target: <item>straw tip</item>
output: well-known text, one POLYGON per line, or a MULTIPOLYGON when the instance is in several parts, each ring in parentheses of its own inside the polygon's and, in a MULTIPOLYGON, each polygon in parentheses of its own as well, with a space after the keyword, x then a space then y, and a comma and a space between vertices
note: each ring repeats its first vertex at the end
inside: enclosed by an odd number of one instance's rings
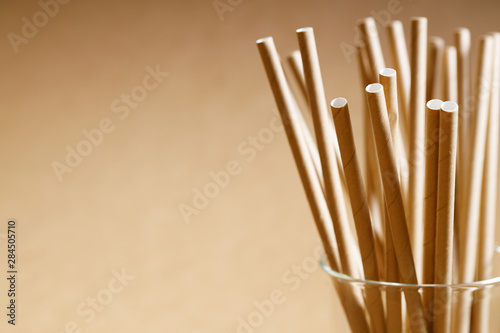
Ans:
POLYGON ((410 20, 412 22, 427 22, 427 17, 417 16, 415 17, 411 17, 410 20))
POLYGON ((370 85, 366 86, 366 92, 371 93, 376 93, 382 91, 383 91, 383 86, 381 84, 377 83, 372 83, 374 84, 368 84, 370 85))
POLYGON ((429 42, 435 45, 442 46, 446 45, 444 39, 438 36, 432 36, 430 37, 429 38, 429 42))
POLYGON ((445 101, 447 102, 443 102, 441 106, 441 110, 447 112, 454 112, 458 111, 458 104, 454 102, 450 101, 445 101))
POLYGON ((427 108, 433 110, 439 110, 441 107, 443 103, 443 101, 439 99, 430 99, 426 104, 427 108))
POLYGON ((300 28, 295 31, 298 33, 303 33, 311 31, 313 31, 313 28, 311 27, 302 27, 304 28, 300 28))
POLYGON ((270 36, 266 37, 264 37, 257 40, 256 43, 257 44, 261 44, 265 43, 269 41, 271 41, 274 39, 270 36))
POLYGON ((395 76, 396 74, 396 70, 392 68, 384 68, 378 73, 382 76, 389 77, 395 76))
POLYGON ((359 25, 366 24, 375 24, 375 21, 373 17, 369 16, 369 17, 362 18, 357 20, 357 24, 359 25))
POLYGON ((470 34, 470 30, 467 28, 463 27, 459 27, 455 29, 455 33, 460 34, 470 34))
POLYGON ((347 100, 345 98, 339 97, 340 98, 336 98, 331 101, 331 107, 334 108, 342 108, 346 106, 347 104, 347 100))
POLYGON ((492 32, 487 33, 491 36, 496 39, 500 37, 500 32, 496 31, 490 31, 492 32))

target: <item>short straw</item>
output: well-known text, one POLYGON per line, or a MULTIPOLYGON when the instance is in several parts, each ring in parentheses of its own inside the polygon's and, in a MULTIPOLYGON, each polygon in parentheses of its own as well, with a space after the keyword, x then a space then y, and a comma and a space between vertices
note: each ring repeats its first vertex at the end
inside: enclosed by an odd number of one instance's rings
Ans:
MULTIPOLYGON (((440 112, 443 102, 437 99, 433 99, 426 103, 426 136, 425 153, 426 157, 425 168, 425 186, 424 209, 424 231, 423 254, 423 273, 422 284, 430 284, 434 283, 435 251, 436 215, 438 184, 439 140, 440 130, 440 112)), ((432 318, 434 293, 433 289, 427 288, 423 288, 422 293, 424 307, 429 318, 432 318)))
POLYGON ((399 97, 401 109, 400 115, 403 140, 404 141, 406 150, 408 150, 409 132, 409 116, 408 112, 411 80, 410 64, 403 26, 401 21, 392 21, 387 27, 389 36, 389 40, 392 56, 398 76, 399 97))
POLYGON ((355 277, 357 270, 357 262, 359 262, 359 257, 354 253, 349 250, 353 249, 357 249, 349 225, 340 177, 341 170, 337 169, 336 155, 334 149, 333 136, 331 132, 331 116, 328 111, 325 97, 314 35, 312 28, 303 28, 297 30, 297 34, 303 63, 305 78, 317 141, 322 165, 326 197, 330 213, 334 226, 339 251, 339 255, 343 273, 355 277))
MULTIPOLYGON (((332 228, 332 223, 326 202, 309 155, 307 146, 304 140, 301 127, 296 122, 298 110, 289 87, 286 81, 272 37, 257 40, 257 45, 285 128, 287 136, 304 188, 330 266, 335 270, 340 271, 338 255, 335 251, 337 246, 332 228)), ((370 331, 364 312, 361 298, 349 289, 345 285, 334 283, 340 297, 352 331, 358 333, 364 333, 370 331)))
POLYGON ((361 33, 366 49, 368 57, 369 64, 371 69, 371 75, 370 79, 372 83, 378 82, 378 75, 379 71, 386 67, 385 64, 381 46, 376 25, 375 21, 372 17, 368 17, 358 21, 358 25, 361 31, 361 33))
POLYGON ((443 99, 448 101, 452 101, 458 104, 457 69, 457 54, 455 46, 447 46, 444 53, 443 70, 443 99))
POLYGON ((445 43, 443 39, 439 37, 429 37, 428 48, 427 72, 426 95, 426 100, 434 99, 438 98, 439 92, 438 90, 439 86, 438 84, 441 71, 441 65, 442 65, 445 43))
MULTIPOLYGON (((369 203, 375 235, 375 243, 377 258, 379 265, 379 275, 381 279, 385 279, 384 238, 384 234, 383 219, 381 207, 384 200, 378 162, 377 161, 372 129, 371 126, 370 115, 366 103, 363 103, 363 109, 364 143, 365 163, 366 167, 365 172, 367 199, 369 203)), ((358 46, 358 51, 357 55, 361 78, 362 88, 366 87, 370 82, 368 73, 370 69, 368 62, 365 48, 358 46)))
MULTIPOLYGON (((480 42, 475 94, 476 98, 474 127, 471 132, 469 163, 467 165, 467 176, 463 202, 461 206, 461 217, 460 221, 458 274, 460 283, 474 282, 478 241, 478 235, 482 179, 484 162, 489 100, 491 83, 493 38, 485 35, 481 37, 480 42)), ((463 292, 458 299, 455 318, 457 332, 468 332, 470 324, 470 301, 463 292)))
MULTIPOLYGON (((389 224, 392 232, 395 250, 401 276, 402 282, 410 284, 418 284, 418 281, 411 248, 403 201, 401 187, 397 177, 398 173, 398 168, 396 160, 396 155, 391 136, 390 128, 382 85, 378 84, 371 84, 366 87, 366 94, 369 107, 377 151, 377 155, 381 171, 385 197, 389 214, 389 224)), ((410 288, 404 288, 405 297, 409 314, 409 322, 413 333, 422 332, 427 332, 422 301, 419 293, 416 289, 410 288)))
MULTIPOLYGON (((498 153, 500 110, 500 33, 492 33, 494 40, 494 54, 492 78, 492 89, 490 99, 488 126, 483 177, 479 235, 477 271, 477 280, 491 279, 493 261, 494 247, 494 241, 496 217, 498 169, 498 153)), ((473 305, 473 311, 472 332, 489 332, 489 308, 490 294, 489 290, 481 289, 476 292, 476 299, 473 305)))
MULTIPOLYGON (((363 181, 360 164, 357 156, 356 149, 347 100, 343 98, 336 98, 331 103, 331 109, 335 125, 338 135, 339 144, 348 191, 355 224, 365 277, 369 280, 379 281, 379 273, 374 241, 374 236, 368 203, 366 197, 366 192, 363 181)), ((367 287, 365 290, 367 310, 371 320, 373 332, 385 333, 386 331, 384 308, 380 289, 367 287)))
MULTIPOLYGON (((456 160, 458 131, 458 106, 455 102, 443 102, 439 115, 439 159, 438 174, 437 199, 436 222, 435 273, 434 284, 452 284, 453 234, 456 160)), ((450 332, 451 316, 451 288, 439 288, 435 290, 434 301, 436 311, 434 313, 434 333, 445 333, 450 332)))
POLYGON ((422 266, 423 222, 423 210, 424 188, 425 181, 424 176, 424 170, 425 112, 426 67, 427 51, 427 19, 422 17, 411 18, 411 88, 409 108, 410 118, 410 140, 409 163, 410 167, 409 178, 409 207, 408 218, 411 242, 417 272, 417 276, 421 276, 422 266))

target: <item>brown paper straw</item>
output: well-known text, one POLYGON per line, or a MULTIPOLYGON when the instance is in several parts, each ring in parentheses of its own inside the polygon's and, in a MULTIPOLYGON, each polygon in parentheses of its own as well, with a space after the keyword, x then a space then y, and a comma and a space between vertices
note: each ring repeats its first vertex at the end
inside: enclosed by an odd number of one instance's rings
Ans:
POLYGON ((387 27, 389 36, 389 40, 392 56, 398 76, 399 97, 401 109, 400 115, 403 141, 408 152, 409 144, 408 146, 409 138, 409 116, 408 111, 411 79, 410 64, 405 37, 403 27, 401 21, 392 21, 387 27))
POLYGON ((455 45, 457 52, 457 87, 459 111, 459 166, 458 175, 461 179, 461 185, 465 179, 465 171, 464 169, 461 176, 460 165, 465 165, 468 158, 468 145, 466 144, 469 131, 468 125, 470 121, 471 117, 472 96, 470 79, 471 73, 470 55, 471 41, 470 31, 466 28, 457 28, 454 35, 455 41, 455 45))
POLYGON ((411 242, 417 272, 417 276, 421 276, 422 266, 423 219, 424 177, 424 164, 425 116, 426 63, 427 55, 427 19, 422 17, 411 18, 411 88, 409 108, 410 118, 410 140, 409 163, 410 167, 409 178, 409 207, 408 218, 411 242))
MULTIPOLYGON (((439 154, 437 199, 436 222, 435 273, 434 283, 439 284, 452 284, 453 235, 455 184, 456 156, 457 150, 458 128, 458 105, 453 102, 444 102, 441 107, 439 123, 439 154)), ((434 303, 436 310, 434 314, 434 333, 445 333, 450 332, 451 314, 451 290, 448 288, 439 288, 435 290, 434 303)))
POLYGON ((371 70, 371 76, 370 78, 371 82, 378 82, 378 75, 379 71, 386 67, 385 64, 381 46, 376 25, 375 21, 372 17, 368 17, 358 21, 358 25, 361 31, 361 33, 366 49, 369 63, 371 70))
MULTIPOLYGON (((367 199, 369 203, 375 236, 375 247, 377 256, 377 260, 379 264, 379 275, 382 280, 386 278, 385 273, 384 235, 383 218, 381 208, 384 200, 378 162, 377 161, 369 112, 367 108, 367 104, 363 102, 363 109, 364 143, 365 163, 366 167, 365 172, 367 199)), ((368 72, 370 71, 365 48, 357 46, 358 53, 357 54, 359 67, 361 76, 361 81, 363 89, 370 83, 368 72)))
POLYGON ((439 93, 438 90, 439 79, 441 71, 441 65, 442 65, 445 43, 443 39, 439 37, 429 37, 428 49, 427 72, 426 95, 426 100, 434 99, 438 98, 439 93))
MULTIPOLYGON (((406 189, 408 178, 403 176, 408 174, 408 166, 405 152, 399 128, 398 115, 398 100, 396 71, 390 68, 386 68, 379 72, 380 82, 383 86, 387 109, 390 129, 395 151, 397 152, 396 157, 398 165, 399 178, 402 184, 403 194, 403 200, 405 197, 406 189)), ((386 291, 387 305, 387 322, 388 332, 401 332, 402 328, 402 320, 401 295, 400 291, 391 288, 386 291)), ((396 253, 394 247, 391 230, 388 221, 389 217, 387 209, 385 209, 387 222, 385 230, 386 246, 385 256, 386 264, 386 277, 388 282, 399 282, 399 271, 397 263, 396 253)))
POLYGON ((457 54, 455 46, 447 46, 444 53, 443 70, 443 99, 448 101, 452 101, 458 104, 457 69, 457 54))
POLYGON ((296 80, 298 85, 305 100, 308 101, 307 92, 305 84, 305 80, 302 63, 300 52, 300 51, 296 50, 292 52, 287 56, 287 61, 292 71, 293 75, 296 80))
MULTIPOLYGON (((389 213, 389 224, 391 228, 398 263, 401 275, 402 282, 412 284, 418 284, 418 281, 411 248, 408 228, 405 213, 400 183, 397 176, 398 170, 395 151, 393 145, 383 90, 382 84, 372 84, 367 86, 366 91, 367 100, 368 102, 377 150, 377 155, 381 170, 384 189, 384 193, 389 213)), ((409 322, 413 332, 427 332, 422 301, 417 290, 409 287, 404 290, 409 316, 409 322)))
MULTIPOLYGON (((403 318, 401 296, 401 291, 396 288, 388 288, 386 291, 386 297, 387 315, 386 319, 387 331, 389 333, 399 333, 402 331, 403 323, 402 322, 403 318)), ((386 276, 386 282, 400 282, 399 275, 399 268, 397 263, 396 252, 395 252, 391 229, 389 223, 389 217, 387 212, 387 218, 386 216, 387 224, 385 230, 386 247, 385 252, 386 276)))
POLYGON ((303 117, 301 112, 297 112, 297 119, 298 123, 302 129, 305 141, 314 166, 315 171, 319 181, 324 190, 324 179, 323 177, 321 163, 317 147, 312 136, 310 131, 303 117))
MULTIPOLYGON (((314 165, 317 176, 320 181, 321 185, 324 191, 324 183, 321 164, 318 149, 315 143, 310 130, 303 116, 302 112, 297 113, 298 122, 303 130, 305 140, 314 165)), ((288 57, 290 67, 292 68, 293 76, 297 81, 298 85, 299 85, 305 99, 307 102, 307 95, 305 91, 305 85, 304 81, 303 72, 299 51, 293 51, 288 57)))
POLYGON ((384 88, 384 94, 386 101, 391 132, 395 149, 397 153, 396 155, 400 179, 402 185, 403 197, 406 206, 406 201, 408 190, 408 163, 407 156, 402 139, 399 123, 398 96, 397 89, 397 75, 395 70, 391 68, 384 68, 379 73, 379 81, 384 88))
MULTIPOLYGON (((438 181, 439 144, 440 120, 440 110, 443 102, 437 99, 432 99, 426 105, 426 138, 425 153, 426 157, 425 168, 424 226, 423 259, 423 273, 422 284, 430 284, 434 283, 435 242, 436 222, 436 216, 438 181)), ((434 296, 434 291, 428 287, 422 290, 424 307, 429 318, 432 318, 432 308, 434 296)))
POLYGON ((337 167, 336 156, 334 149, 333 136, 331 132, 331 116, 327 109, 316 46, 313 30, 312 28, 303 28, 297 30, 297 34, 303 63, 305 78, 317 141, 321 160, 327 201, 335 232, 339 250, 339 255, 342 267, 342 272, 350 276, 356 277, 358 256, 350 251, 357 248, 350 230, 339 172, 337 167))
MULTIPOLYGON (((480 209, 482 179, 484 162, 489 100, 491 81, 493 42, 492 36, 481 36, 475 94, 475 116, 474 127, 471 132, 469 162, 467 166, 467 176, 464 195, 464 200, 461 206, 461 212, 459 242, 459 258, 458 265, 459 283, 473 282, 475 274, 478 239, 478 228, 480 209)), ((470 324, 470 301, 462 294, 458 301, 455 316, 456 324, 455 328, 461 332, 468 332, 470 324)))
MULTIPOLYGON (((374 236, 368 203, 366 199, 366 192, 363 182, 360 164, 357 155, 347 102, 344 98, 336 98, 331 103, 331 108, 334 121, 338 136, 340 151, 353 214, 364 271, 366 279, 379 281, 378 265, 375 251, 374 236)), ((385 333, 386 331, 384 308, 380 289, 367 287, 365 290, 367 309, 371 320, 373 332, 385 333)))
MULTIPOLYGON (((272 37, 267 37, 257 41, 257 45, 286 131, 287 136, 314 218, 330 266, 337 271, 341 269, 336 250, 337 246, 332 228, 332 223, 326 202, 314 169, 300 126, 296 122, 298 110, 289 87, 286 81, 272 37)), ((334 283, 341 299, 352 331, 358 333, 365 333, 370 330, 362 307, 362 300, 354 293, 344 285, 334 283)))
MULTIPOLYGON (((494 52, 492 78, 492 89, 490 98, 488 126, 483 177, 481 208, 479 227, 478 260, 477 265, 478 269, 477 274, 477 279, 482 280, 491 278, 494 249, 494 242, 496 215, 498 170, 498 158, 500 95, 500 33, 493 33, 494 41, 494 52)), ((490 294, 488 289, 481 289, 476 292, 476 298, 473 305, 472 332, 489 332, 489 308, 490 294)))
MULTIPOLYGON (((304 73, 302 61, 300 51, 294 51, 289 54, 287 58, 289 65, 292 70, 292 74, 300 88, 302 94, 305 101, 308 102, 307 90, 306 89, 304 73)), ((306 123, 303 122, 306 127, 305 131, 306 135, 307 143, 312 153, 313 160, 315 164, 315 167, 319 167, 317 170, 318 176, 322 181, 323 185, 323 178, 320 161, 319 155, 317 152, 317 147, 308 128, 306 123)), ((342 163, 337 142, 335 128, 334 130, 333 120, 331 120, 329 125, 331 128, 328 132, 333 135, 334 146, 337 162, 338 169, 341 170, 340 174, 340 178, 342 183, 342 187, 346 190, 345 180, 342 169, 342 163)))
MULTIPOLYGON (((470 31, 465 28, 457 28, 454 34, 454 42, 457 52, 457 91, 459 110, 459 131, 457 165, 456 200, 455 229, 455 240, 460 239, 460 216, 458 208, 462 206, 463 199, 463 193, 465 188, 466 172, 466 167, 468 159, 469 149, 468 138, 471 116, 470 111, 473 100, 470 85, 470 56, 471 40, 470 31)), ((456 240, 455 252, 457 258, 460 245, 456 240)), ((457 265, 453 265, 457 269, 457 265)))

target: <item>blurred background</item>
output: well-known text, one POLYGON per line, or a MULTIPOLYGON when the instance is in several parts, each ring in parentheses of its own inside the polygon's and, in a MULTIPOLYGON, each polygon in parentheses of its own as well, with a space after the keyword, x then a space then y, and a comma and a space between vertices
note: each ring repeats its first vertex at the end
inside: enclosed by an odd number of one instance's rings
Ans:
MULTIPOLYGON (((336 295, 327 276, 318 266, 319 240, 284 133, 277 130, 276 106, 254 41, 272 35, 282 56, 298 48, 295 29, 307 26, 314 27, 328 100, 341 96, 349 99, 359 145, 362 137, 362 93, 355 57, 348 52, 359 37, 354 29, 357 19, 372 15, 377 19, 388 65, 392 63, 383 26, 392 19, 402 20, 408 36, 410 16, 428 16, 430 35, 439 35, 451 44, 453 30, 460 26, 470 27, 476 51, 478 35, 498 29, 499 1, 443 1, 415 0, 353 1, 267 1, 263 0, 135 1, 32 0, 0 3, 1 26, 0 98, 2 102, 0 125, 1 178, 0 205, 0 270, 6 272, 6 232, 8 219, 16 219, 18 235, 18 314, 16 326, 7 325, 5 313, 0 322, 2 332, 270 332, 343 332, 347 329, 336 295)), ((7 305, 7 280, 0 279, 0 304, 7 305)))

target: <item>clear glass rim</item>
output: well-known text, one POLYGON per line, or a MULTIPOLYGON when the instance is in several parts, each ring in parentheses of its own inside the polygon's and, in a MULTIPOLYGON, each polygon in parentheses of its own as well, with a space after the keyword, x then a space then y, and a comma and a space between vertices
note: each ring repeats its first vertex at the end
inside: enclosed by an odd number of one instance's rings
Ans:
MULTIPOLYGON (((326 273, 334 277, 347 283, 354 283, 358 284, 371 285, 375 287, 388 287, 411 288, 438 288, 436 287, 458 289, 464 288, 475 288, 500 285, 500 277, 496 277, 484 280, 467 283, 445 284, 409 284, 393 282, 378 281, 361 279, 355 278, 332 269, 329 265, 325 254, 322 254, 320 258, 320 265, 326 273)), ((500 253, 500 246, 496 245, 494 250, 498 253, 500 253)))

